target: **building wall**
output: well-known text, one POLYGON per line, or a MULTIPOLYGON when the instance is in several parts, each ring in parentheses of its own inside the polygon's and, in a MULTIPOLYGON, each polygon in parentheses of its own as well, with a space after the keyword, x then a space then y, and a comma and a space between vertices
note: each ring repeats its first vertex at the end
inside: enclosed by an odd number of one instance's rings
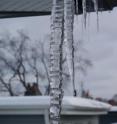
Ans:
POLYGON ((117 123, 117 112, 110 112, 106 115, 100 116, 100 124, 110 124, 117 123))
MULTIPOLYGON (((0 124, 45 124, 44 117, 43 115, 0 115, 0 124)), ((77 116, 79 115, 75 116, 74 115, 70 116, 69 115, 67 116, 62 116, 62 119, 61 124, 99 124, 98 121, 98 117, 96 116, 77 116)))
POLYGON ((97 116, 75 116, 71 115, 73 116, 62 116, 62 120, 61 124, 99 124, 98 121, 99 123, 98 118, 97 116))
POLYGON ((45 124, 44 120, 44 116, 42 115, 0 115, 0 124, 45 124))

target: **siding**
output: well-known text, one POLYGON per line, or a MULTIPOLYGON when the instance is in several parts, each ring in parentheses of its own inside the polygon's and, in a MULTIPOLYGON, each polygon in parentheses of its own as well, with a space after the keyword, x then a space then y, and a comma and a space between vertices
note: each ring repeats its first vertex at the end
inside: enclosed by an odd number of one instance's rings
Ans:
POLYGON ((104 115, 100 116, 100 124, 108 124, 117 123, 117 112, 109 112, 108 115, 104 115))
POLYGON ((42 115, 0 115, 0 124, 45 124, 44 120, 44 116, 42 115))
POLYGON ((61 124, 99 124, 98 117, 99 116, 83 116, 74 115, 70 116, 62 116, 62 120, 61 124))
MULTIPOLYGON (((0 115, 0 124, 45 124, 44 120, 44 116, 42 115, 0 115)), ((82 116, 69 115, 65 116, 62 116, 62 120, 61 124, 98 124, 98 117, 96 116, 82 116)))

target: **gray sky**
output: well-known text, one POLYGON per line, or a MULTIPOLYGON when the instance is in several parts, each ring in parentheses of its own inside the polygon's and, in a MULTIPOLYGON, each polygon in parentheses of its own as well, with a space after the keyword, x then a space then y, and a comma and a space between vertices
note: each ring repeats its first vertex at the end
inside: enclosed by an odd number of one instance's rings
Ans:
MULTIPOLYGON (((83 40, 84 47, 88 52, 87 51, 87 56, 92 60, 93 66, 93 67, 89 69, 87 76, 85 78, 85 87, 91 91, 91 94, 96 97, 97 96, 108 98, 112 97, 113 95, 117 93, 117 23, 116 25, 117 19, 117 8, 116 8, 111 12, 107 12, 99 13, 99 32, 97 32, 96 15, 95 13, 90 14, 90 18, 88 19, 87 30, 83 30, 82 25, 82 16, 79 16, 77 20, 75 17, 74 32, 74 38, 77 39, 83 40)), ((42 17, 31 17, 23 18, 5 19, 1 19, 0 22, 0 34, 2 34, 7 31, 9 31, 13 34, 16 34, 16 31, 22 29, 26 32, 29 33, 27 34, 33 38, 31 39, 39 39, 43 40, 46 34, 50 33, 50 17, 44 16, 42 17)))

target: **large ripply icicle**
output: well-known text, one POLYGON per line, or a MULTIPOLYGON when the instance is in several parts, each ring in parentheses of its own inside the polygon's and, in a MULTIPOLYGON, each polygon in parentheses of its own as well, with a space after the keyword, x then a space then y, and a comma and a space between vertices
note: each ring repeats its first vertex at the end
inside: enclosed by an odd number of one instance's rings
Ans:
POLYGON ((50 118, 50 124, 59 124, 60 122, 61 104, 63 95, 62 86, 62 63, 61 65, 62 57, 62 52, 63 34, 63 20, 64 16, 63 5, 64 5, 63 0, 53 0, 52 14, 51 17, 51 34, 50 51, 50 65, 49 69, 50 83, 50 98, 51 96, 50 103, 50 108, 49 112, 50 118))
POLYGON ((86 25, 87 13, 86 0, 82 0, 82 4, 83 12, 83 20, 84 26, 86 29, 86 25))
POLYGON ((67 61, 70 75, 71 79, 71 81, 73 84, 74 96, 76 96, 75 88, 74 77, 75 74, 74 69, 74 46, 73 35, 73 31, 74 15, 74 1, 72 0, 64 0, 64 40, 66 51, 67 57, 67 61))
MULTIPOLYGON (((63 37, 66 48, 67 58, 68 68, 69 66, 69 71, 73 85, 74 90, 75 91, 75 87, 74 78, 75 74, 74 69, 74 49, 73 32, 74 14, 74 0, 53 0, 52 14, 51 19, 52 19, 51 28, 51 33, 50 52, 50 65, 49 69, 50 79, 50 98, 51 96, 50 105, 50 124, 61 124, 58 122, 60 122, 61 104, 63 95, 62 86, 62 53, 63 37), (64 28, 64 32, 63 30, 64 28)), ((85 28, 86 28, 87 9, 86 2, 87 2, 86 0, 82 0, 83 14, 83 20, 85 28)), ((94 4, 94 7, 97 14, 98 16, 98 5, 96 0, 93 0, 94 4)), ((74 92, 74 96, 75 95, 77 94, 74 92)))

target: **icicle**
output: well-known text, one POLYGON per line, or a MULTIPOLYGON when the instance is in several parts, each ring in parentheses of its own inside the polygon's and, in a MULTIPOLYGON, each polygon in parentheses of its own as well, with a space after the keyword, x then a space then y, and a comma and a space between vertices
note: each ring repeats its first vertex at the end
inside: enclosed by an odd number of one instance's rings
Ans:
POLYGON ((73 35, 73 31, 74 15, 74 4, 73 0, 64 0, 64 41, 66 46, 67 60, 69 71, 71 77, 71 81, 73 85, 73 88, 75 94, 75 90, 74 75, 74 48, 73 35))
POLYGON ((78 24, 78 12, 79 14, 78 5, 78 0, 76 0, 76 16, 77 26, 78 24))
POLYGON ((97 0, 92 0, 94 4, 94 8, 97 14, 98 14, 98 4, 97 0))
POLYGON ((78 14, 79 13, 78 8, 78 0, 76 0, 76 6, 75 11, 76 9, 76 14, 78 14))
POLYGON ((97 12, 97 31, 99 31, 99 16, 97 12))
POLYGON ((98 0, 92 0, 94 4, 94 9, 97 15, 97 30, 99 30, 99 22, 98 9, 98 0))
POLYGON ((61 62, 62 60, 62 51, 63 35, 63 13, 64 15, 63 6, 63 0, 53 0, 52 14, 51 19, 51 34, 50 51, 50 64, 49 68, 50 84, 50 93, 51 99, 49 115, 50 115, 50 124, 59 124, 60 119, 61 107, 62 98, 63 94, 62 89, 62 74, 59 72, 62 72, 61 62))
POLYGON ((83 12, 83 21, 85 29, 86 27, 86 23, 87 16, 87 12, 86 8, 87 10, 86 5, 86 0, 82 0, 82 4, 83 12))

